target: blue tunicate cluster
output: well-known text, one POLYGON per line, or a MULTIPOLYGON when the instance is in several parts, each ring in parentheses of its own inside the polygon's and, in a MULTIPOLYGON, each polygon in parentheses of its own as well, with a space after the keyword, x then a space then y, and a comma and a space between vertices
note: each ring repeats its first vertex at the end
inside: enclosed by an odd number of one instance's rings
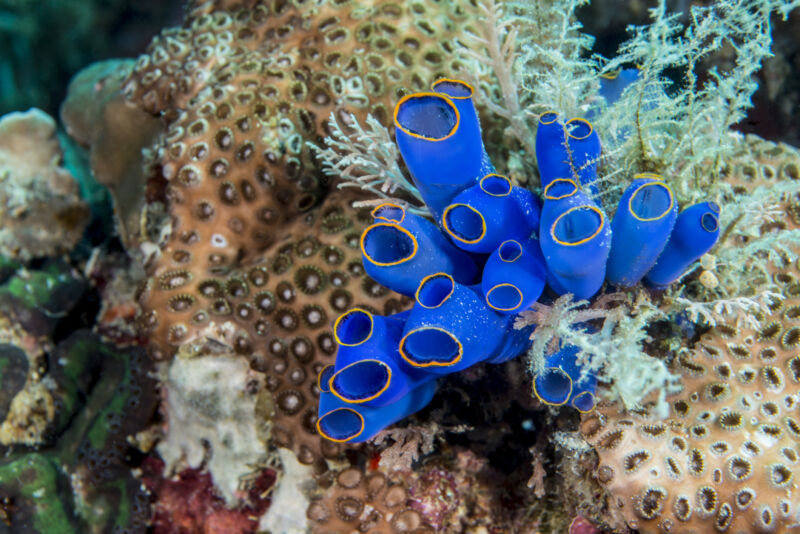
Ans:
POLYGON ((534 378, 533 388, 536 396, 545 404, 558 406, 567 404, 584 413, 591 411, 594 407, 594 394, 597 384, 597 378, 589 372, 585 376, 581 377, 581 367, 578 362, 579 348, 573 345, 562 348, 546 358, 544 370, 534 378))
MULTIPOLYGON (((365 270, 375 280, 394 291, 416 299, 412 309, 389 317, 376 316, 363 309, 352 309, 338 317, 333 329, 339 348, 335 365, 323 369, 319 381, 321 395, 317 428, 321 435, 334 441, 359 442, 367 440, 383 428, 423 408, 433 397, 437 377, 465 369, 479 362, 502 363, 525 351, 533 327, 513 329, 514 316, 538 301, 547 285, 557 294, 571 293, 585 300, 598 292, 604 281, 626 288, 643 280, 651 287, 662 288, 675 280, 717 241, 719 208, 712 202, 699 203, 678 213, 672 190, 658 175, 639 174, 624 193, 611 223, 594 199, 597 195, 597 164, 601 151, 600 139, 590 123, 582 118, 563 121, 553 112, 542 115, 535 143, 543 194, 541 199, 495 172, 483 146, 478 118, 472 100, 472 88, 462 81, 446 79, 435 82, 432 92, 407 95, 398 102, 394 115, 397 145, 420 193, 438 225, 393 203, 384 203, 371 211, 375 222, 363 232, 360 242, 365 270)), ((535 392, 546 404, 568 404, 584 412, 593 409, 596 378, 580 370, 577 347, 566 345, 548 357, 545 371, 535 378, 535 392)))

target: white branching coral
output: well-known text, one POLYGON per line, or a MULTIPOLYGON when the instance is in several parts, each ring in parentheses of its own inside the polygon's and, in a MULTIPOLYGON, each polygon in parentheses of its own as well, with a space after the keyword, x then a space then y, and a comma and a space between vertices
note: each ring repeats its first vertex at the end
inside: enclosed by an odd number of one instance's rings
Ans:
POLYGON ((537 114, 552 110, 566 117, 585 116, 591 103, 595 98, 599 85, 596 62, 587 56, 594 43, 594 38, 582 32, 582 26, 576 16, 576 11, 580 6, 588 4, 590 0, 565 0, 558 2, 538 2, 512 1, 508 3, 507 21, 515 25, 523 25, 528 31, 520 31, 517 46, 519 53, 515 69, 523 81, 523 101, 529 104, 529 109, 537 114))
POLYGON ((692 322, 707 325, 712 327, 725 322, 738 319, 745 327, 755 329, 760 328, 759 314, 769 313, 771 306, 780 302, 784 299, 783 295, 773 291, 765 290, 759 294, 749 297, 735 297, 727 299, 718 299, 711 301, 695 301, 679 296, 671 297, 667 300, 674 308, 683 311, 692 322))
POLYGON ((466 30, 464 39, 468 45, 457 50, 460 59, 467 67, 462 75, 474 86, 479 89, 479 99, 492 113, 508 120, 511 126, 511 131, 529 155, 535 158, 534 129, 531 113, 522 106, 520 93, 519 68, 515 68, 517 58, 518 36, 520 32, 530 25, 527 21, 523 24, 506 16, 505 6, 496 0, 479 1, 474 8, 478 12, 476 17, 477 31, 466 30), (495 92, 495 85, 491 80, 495 82, 500 90, 495 92))
POLYGON ((383 429, 372 441, 373 445, 382 448, 379 464, 381 468, 390 471, 396 471, 411 472, 413 463, 422 457, 433 452, 438 426, 434 423, 426 426, 412 426, 383 429))
MULTIPOLYGON (((325 147, 319 147, 309 142, 308 144, 316 153, 321 162, 322 172, 339 180, 338 188, 356 187, 371 193, 377 197, 377 203, 386 200, 390 200, 401 203, 413 212, 426 213, 426 209, 416 207, 392 196, 400 191, 422 203, 421 198, 415 186, 408 180, 400 169, 399 160, 400 156, 395 143, 388 131, 371 114, 367 117, 366 126, 362 126, 354 115, 346 115, 342 126, 332 112, 328 124, 332 135, 324 139, 325 147)), ((360 205, 370 205, 372 201, 362 201, 360 205)))
POLYGON ((629 132, 629 135, 610 135, 605 138, 606 146, 619 154, 612 164, 625 169, 626 177, 642 171, 654 171, 663 174, 682 202, 690 202, 711 196, 725 162, 738 145, 736 136, 729 128, 743 119, 758 85, 753 76, 771 54, 770 15, 776 11, 784 16, 800 2, 780 0, 742 0, 715 3, 707 7, 692 6, 688 25, 681 24, 679 14, 667 14, 665 0, 650 11, 652 21, 649 25, 632 27, 632 38, 622 45, 617 56, 610 60, 599 59, 602 74, 636 66, 640 76, 623 94, 620 100, 599 114, 595 122, 601 132, 629 132), (708 57, 724 48, 734 51, 733 66, 724 72, 712 67, 703 82, 699 81, 708 57), (670 82, 664 73, 670 69, 682 72, 682 79, 677 85, 670 82))
POLYGON ((535 134, 539 116, 546 111, 556 111, 565 116, 584 116, 598 86, 595 62, 584 57, 593 44, 593 38, 580 32, 581 26, 575 15, 575 10, 589 0, 568 0, 564 2, 528 2, 483 0, 476 3, 476 29, 467 32, 463 39, 466 46, 458 51, 459 60, 465 67, 461 75, 478 88, 478 101, 494 114, 509 121, 509 131, 524 150, 523 161, 516 161, 521 155, 511 152, 509 167, 533 168, 536 160, 535 149, 535 134))
POLYGON ((532 311, 522 312, 514 325, 519 328, 533 324, 537 326, 531 335, 533 343, 528 353, 530 370, 535 375, 543 369, 546 355, 560 347, 573 345, 581 349, 579 359, 584 377, 591 373, 606 385, 598 393, 610 400, 620 400, 627 409, 639 408, 643 400, 653 392, 659 391, 654 413, 666 412, 666 395, 676 390, 676 376, 669 372, 665 362, 644 352, 644 343, 649 340, 646 329, 654 319, 664 317, 663 313, 652 304, 644 292, 639 292, 634 301, 626 293, 614 293, 601 296, 590 305, 585 301, 573 302, 571 293, 562 296, 550 306, 537 303, 532 311))

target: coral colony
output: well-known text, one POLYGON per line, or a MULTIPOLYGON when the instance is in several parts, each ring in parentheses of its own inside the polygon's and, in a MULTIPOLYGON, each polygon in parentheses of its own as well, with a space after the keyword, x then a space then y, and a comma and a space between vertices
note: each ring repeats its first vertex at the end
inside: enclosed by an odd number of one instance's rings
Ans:
MULTIPOLYGON (((159 33, 140 57, 94 63, 72 78, 58 119, 35 109, 0 118, 0 532, 40 534, 123 533, 488 533, 787 534, 800 532, 800 150, 736 130, 763 111, 749 112, 759 82, 776 110, 797 97, 789 39, 772 39, 773 21, 800 6, 800 0, 738 0, 694 3, 687 13, 670 13, 660 0, 611 57, 601 57, 581 18, 630 18, 628 2, 613 12, 582 0, 360 0, 174 0, 185 5, 182 22, 159 33)), ((11 61, 39 68, 30 36, 52 34, 54 5, 82 19, 100 2, 0 1, 0 21, 10 11, 13 37, 0 25, 0 42, 12 43, 11 61)), ((0 107, 25 93, 5 72, 0 78, 0 107)))
MULTIPOLYGON (((537 132, 536 151, 542 187, 542 199, 496 172, 483 146, 479 121, 472 100, 473 88, 463 80, 443 79, 433 84, 432 91, 407 95, 398 102, 393 115, 397 144, 419 192, 438 225, 394 203, 382 203, 371 212, 375 222, 362 233, 360 243, 366 273, 391 290, 416 299, 412 309, 383 318, 358 307, 345 312, 335 321, 334 334, 339 347, 335 364, 322 369, 318 380, 321 393, 317 428, 322 436, 337 442, 364 442, 382 429, 426 406, 435 393, 437 377, 465 369, 480 362, 503 363, 525 351, 533 326, 515 330, 513 317, 546 296, 546 286, 559 295, 570 293, 587 300, 598 292, 605 281, 612 286, 629 287, 641 282, 655 289, 664 289, 716 243, 719 236, 719 205, 706 201, 684 208, 680 213, 671 189, 657 174, 639 174, 624 192, 612 222, 593 199, 598 196, 597 165, 601 152, 600 138, 589 122, 578 117, 565 121, 555 113, 542 114, 537 132)), ((576 346, 563 346, 548 356, 545 369, 534 378, 534 393, 547 405, 570 405, 582 412, 592 411, 597 378, 581 371, 576 346)))

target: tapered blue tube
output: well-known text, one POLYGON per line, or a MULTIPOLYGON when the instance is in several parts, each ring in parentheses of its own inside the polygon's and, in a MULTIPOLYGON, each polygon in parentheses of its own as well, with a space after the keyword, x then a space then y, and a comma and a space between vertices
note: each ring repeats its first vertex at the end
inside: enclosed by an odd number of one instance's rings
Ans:
POLYGON ((459 111, 462 124, 471 128, 479 128, 479 119, 473 102, 474 90, 472 86, 464 81, 456 79, 442 78, 432 84, 431 89, 433 92, 445 95, 450 99, 459 111))
MULTIPOLYGON (((474 88, 465 81, 456 79, 442 78, 433 83, 431 88, 433 92, 443 94, 452 100, 459 112, 463 126, 480 131, 480 126, 478 114, 474 104, 474 88)), ((482 156, 482 167, 485 169, 493 169, 490 159, 484 145, 482 156)))
POLYGON ((347 403, 380 406, 394 402, 414 388, 432 378, 428 375, 408 366, 399 358, 398 347, 409 312, 404 312, 388 317, 374 315, 360 308, 354 308, 338 317, 334 324, 334 336, 339 346, 335 366, 326 386, 335 396, 347 403))
POLYGON ((612 234, 612 244, 608 259, 606 278, 610 283, 625 287, 632 286, 641 280, 653 266, 666 245, 677 219, 677 206, 671 189, 663 181, 652 178, 640 178, 633 181, 623 194, 619 202, 617 211, 611 224, 612 234))
POLYGON ((605 99, 608 106, 618 101, 625 89, 633 83, 639 78, 639 69, 635 68, 622 69, 614 74, 604 75, 600 77, 600 86, 599 95, 605 99))
POLYGON ((540 118, 537 130, 535 148, 541 184, 544 189, 552 180, 559 178, 574 178, 567 143, 567 131, 564 124, 555 112, 546 112, 540 118))
POLYGON ((406 212, 403 207, 389 203, 378 206, 372 212, 377 222, 363 231, 360 242, 365 272, 378 282, 392 290, 408 296, 414 295, 422 279, 429 274, 442 271, 449 272, 459 283, 473 283, 478 273, 478 269, 471 257, 466 253, 452 245, 434 224, 423 218, 406 212))
POLYGON ((567 142, 570 152, 575 177, 583 190, 595 198, 598 192, 595 182, 597 177, 597 166, 601 151, 599 136, 589 121, 579 118, 574 118, 566 122, 567 134, 567 142))
POLYGON ((610 247, 611 235, 604 213, 592 204, 573 206, 559 213, 560 210, 547 210, 547 200, 544 207, 540 230, 540 246, 545 258, 549 274, 556 283, 551 285, 556 291, 573 293, 579 299, 590 298, 599 290, 605 277, 606 263, 610 247))
POLYGON ((683 210, 677 217, 674 228, 666 245, 655 265, 645 276, 645 280, 649 285, 659 289, 665 287, 680 277, 690 265, 713 247, 719 236, 719 225, 718 216, 720 212, 719 206, 713 202, 703 202, 691 206, 683 210))
POLYGON ((321 393, 330 392, 330 379, 333 375, 334 371, 334 365, 330 364, 322 368, 318 374, 317 385, 318 388, 321 393))
POLYGON ((530 235, 538 235, 542 208, 542 203, 539 198, 526 188, 514 186, 512 189, 511 195, 514 199, 521 214, 521 223, 530 229, 530 235))
POLYGON ((534 395, 545 404, 557 406, 568 404, 584 413, 591 411, 595 404, 595 393, 597 385, 597 379, 595 375, 590 373, 585 377, 581 379, 581 367, 577 359, 580 350, 577 346, 571 345, 565 347, 550 355, 546 359, 544 371, 536 376, 534 380, 534 395))
POLYGON ((435 393, 436 387, 436 382, 432 380, 410 391, 395 402, 384 406, 374 407, 345 403, 330 392, 322 392, 320 396, 319 409, 319 415, 316 425, 317 431, 322 437, 335 442, 361 443, 370 439, 384 428, 424 408, 430 401, 435 393))
POLYGON ((487 306, 501 314, 515 314, 527 309, 537 301, 543 290, 546 280, 546 264, 537 241, 529 240, 523 244, 514 240, 504 241, 491 255, 484 266, 481 287, 487 306))
POLYGON ((395 107, 394 118, 396 141, 405 162, 423 199, 438 221, 444 209, 458 193, 474 184, 483 176, 494 171, 488 161, 484 159, 484 149, 478 120, 461 121, 461 114, 452 99, 442 93, 415 93, 402 98, 395 107))
MULTIPOLYGON (((462 370, 486 359, 497 356, 502 344, 504 333, 510 330, 513 318, 496 313, 486 306, 478 287, 470 287, 459 284, 447 273, 438 273, 423 279, 416 296, 416 302, 407 321, 399 348, 401 356, 409 365, 436 374, 445 374, 462 370)), ((507 351, 513 351, 516 347, 508 347, 507 351)))
MULTIPOLYGON (((576 181, 570 178, 559 178, 551 181, 543 190, 543 197, 544 201, 541 210, 540 225, 542 221, 553 221, 562 213, 572 207, 584 205, 596 205, 579 187, 576 181)), ((541 225, 539 230, 541 234, 541 225)))
POLYGON ((487 174, 480 182, 457 195, 451 204, 445 208, 441 221, 441 226, 457 247, 470 252, 487 254, 495 250, 504 240, 511 239, 526 242, 533 232, 533 228, 523 214, 517 200, 527 198, 520 194, 512 194, 514 189, 507 177, 496 174, 487 174))

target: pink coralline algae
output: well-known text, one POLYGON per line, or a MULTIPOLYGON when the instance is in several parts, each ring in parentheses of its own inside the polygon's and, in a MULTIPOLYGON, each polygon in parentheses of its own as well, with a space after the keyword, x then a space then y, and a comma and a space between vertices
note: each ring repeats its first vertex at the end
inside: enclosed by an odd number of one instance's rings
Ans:
POLYGON ((447 518, 459 507, 460 499, 455 478, 451 472, 444 468, 438 467, 429 470, 415 481, 409 489, 410 506, 422 514, 425 519, 438 530, 443 529, 447 524, 447 518))
POLYGON ((569 534, 602 534, 602 531, 591 524, 588 520, 581 516, 576 516, 573 520, 570 525, 569 530, 569 534))
POLYGON ((187 468, 172 479, 162 479, 163 463, 159 458, 151 457, 143 463, 143 482, 157 498, 153 505, 153 534, 256 534, 258 527, 258 519, 266 511, 270 504, 269 491, 276 481, 275 471, 264 470, 249 490, 249 504, 237 509, 228 509, 223 499, 215 494, 210 474, 187 468))

